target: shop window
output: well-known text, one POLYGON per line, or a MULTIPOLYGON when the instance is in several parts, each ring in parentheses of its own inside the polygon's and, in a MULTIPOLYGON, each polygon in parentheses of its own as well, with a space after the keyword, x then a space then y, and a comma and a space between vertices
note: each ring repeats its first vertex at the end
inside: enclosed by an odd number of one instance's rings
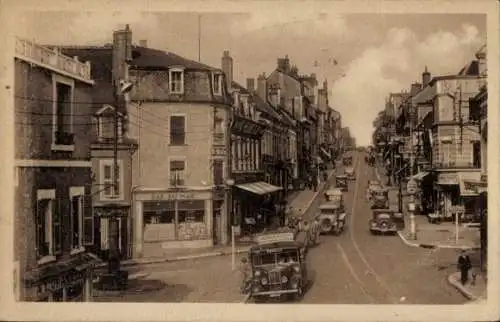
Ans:
POLYGON ((173 224, 175 221, 175 201, 160 201, 158 202, 144 202, 143 208, 144 220, 144 224, 173 224))
POLYGON ((205 200, 191 200, 189 201, 178 201, 178 223, 197 222, 204 222, 205 214, 205 200))
POLYGON ((78 249, 83 246, 83 195, 77 195, 71 197, 71 213, 70 217, 71 223, 71 241, 72 249, 78 249))
POLYGON ((114 199, 118 199, 122 200, 124 197, 123 193, 124 189, 123 180, 124 174, 123 163, 122 159, 117 161, 117 181, 116 179, 117 186, 115 186, 115 182, 114 178, 115 176, 114 161, 111 159, 101 159, 100 162, 100 186, 104 187, 101 191, 101 199, 104 200, 114 199))

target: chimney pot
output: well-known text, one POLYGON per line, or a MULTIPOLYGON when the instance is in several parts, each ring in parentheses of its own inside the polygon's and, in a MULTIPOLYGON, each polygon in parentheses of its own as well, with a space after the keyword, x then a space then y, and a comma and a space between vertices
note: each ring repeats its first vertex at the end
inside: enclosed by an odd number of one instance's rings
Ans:
POLYGON ((232 87, 233 77, 233 60, 231 56, 230 55, 228 50, 224 50, 223 52, 223 56, 221 60, 222 70, 225 75, 227 89, 230 91, 232 87))

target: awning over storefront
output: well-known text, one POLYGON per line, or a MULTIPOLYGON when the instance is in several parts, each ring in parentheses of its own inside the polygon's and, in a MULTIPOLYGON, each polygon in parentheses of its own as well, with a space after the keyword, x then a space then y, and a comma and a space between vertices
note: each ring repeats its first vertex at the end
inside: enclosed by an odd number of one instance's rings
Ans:
POLYGON ((236 187, 241 189, 255 194, 262 195, 278 191, 284 189, 281 187, 275 186, 267 183, 265 182, 254 182, 252 183, 248 183, 236 185, 236 187))
POLYGON ((428 172, 420 172, 418 173, 412 177, 414 179, 420 181, 430 173, 428 172))
POLYGON ((331 159, 331 154, 327 152, 324 148, 320 148, 320 149, 324 155, 330 159, 331 159))
POLYGON ((481 174, 478 172, 473 172, 469 173, 462 173, 458 175, 459 180, 460 192, 461 196, 478 196, 479 194, 477 190, 476 189, 477 185, 481 184, 481 174))

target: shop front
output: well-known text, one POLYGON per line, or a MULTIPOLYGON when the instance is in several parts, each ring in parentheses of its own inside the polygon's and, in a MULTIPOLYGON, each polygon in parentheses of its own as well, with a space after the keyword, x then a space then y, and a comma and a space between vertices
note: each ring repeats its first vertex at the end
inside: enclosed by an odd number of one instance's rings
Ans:
POLYGON ((136 256, 147 257, 161 255, 163 249, 176 248, 192 248, 209 247, 213 245, 213 191, 208 190, 173 190, 153 191, 137 190, 134 198, 135 204, 134 225, 135 241, 136 256))
POLYGON ((256 181, 260 176, 248 174, 244 176, 240 176, 234 175, 235 183, 233 191, 233 210, 235 217, 235 221, 240 237, 251 235, 270 225, 275 218, 274 206, 279 200, 275 194, 284 188, 273 185, 264 181, 256 181))
POLYGON ((85 253, 68 260, 62 260, 27 272, 24 277, 24 294, 23 298, 27 301, 42 302, 87 302, 92 301, 92 281, 94 265, 98 260, 89 254, 85 253))

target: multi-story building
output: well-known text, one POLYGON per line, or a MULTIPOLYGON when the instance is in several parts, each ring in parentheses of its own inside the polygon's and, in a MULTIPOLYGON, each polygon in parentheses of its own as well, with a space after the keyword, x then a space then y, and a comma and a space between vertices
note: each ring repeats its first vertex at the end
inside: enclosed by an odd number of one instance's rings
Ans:
POLYGON ((132 58, 130 62, 130 76, 135 85, 130 94, 128 108, 130 136, 139 142, 139 148, 133 159, 133 213, 134 225, 133 234, 136 257, 161 255, 164 248, 187 248, 213 246, 214 241, 227 244, 231 210, 230 147, 231 100, 223 71, 182 57, 174 53, 138 46, 132 49, 132 58))
POLYGON ((15 145, 15 195, 14 248, 16 299, 28 301, 90 301, 92 297, 92 277, 94 257, 87 252, 86 245, 93 245, 93 215, 90 195, 92 180, 90 153, 91 146, 92 102, 91 90, 94 83, 91 77, 91 65, 80 61, 77 57, 69 57, 61 54, 58 49, 41 46, 28 40, 16 38, 14 63, 15 145))
POLYGON ((88 61, 92 64, 92 78, 95 82, 92 92, 93 103, 93 125, 91 129, 92 139, 92 168, 94 181, 92 187, 92 192, 94 215, 94 244, 91 250, 102 258, 107 258, 110 249, 111 233, 109 216, 112 212, 116 217, 118 229, 118 250, 122 258, 128 258, 132 256, 132 230, 131 205, 132 171, 132 156, 137 149, 137 142, 129 138, 127 132, 127 112, 121 94, 114 95, 120 81, 128 79, 128 66, 127 62, 131 57, 132 33, 128 26, 123 30, 113 32, 113 43, 101 46, 81 46, 61 47, 62 52, 71 56, 77 56, 88 61), (115 188, 114 154, 115 140, 116 139, 118 175, 117 180, 119 186, 115 188), (117 128, 117 136, 115 139, 115 120, 117 128))
POLYGON ((231 177, 234 182, 234 188, 232 192, 232 208, 235 218, 234 222, 243 235, 249 232, 245 223, 248 218, 256 219, 256 215, 264 203, 272 198, 273 194, 284 188, 266 182, 262 158, 262 138, 266 129, 270 128, 272 122, 265 119, 263 115, 271 115, 273 112, 272 108, 261 101, 256 92, 254 79, 247 79, 246 88, 232 80, 233 60, 228 51, 224 51, 222 58, 222 66, 232 98, 231 146, 231 177))

